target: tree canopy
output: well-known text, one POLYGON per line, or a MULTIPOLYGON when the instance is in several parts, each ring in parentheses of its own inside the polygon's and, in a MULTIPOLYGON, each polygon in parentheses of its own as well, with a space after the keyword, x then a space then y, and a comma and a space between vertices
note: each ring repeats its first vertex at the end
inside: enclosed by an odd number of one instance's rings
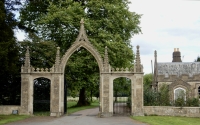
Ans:
POLYGON ((146 86, 150 87, 152 83, 153 79, 153 77, 152 73, 148 73, 150 74, 145 74, 143 78, 143 82, 144 80, 143 84, 146 86))
POLYGON ((19 104, 20 83, 20 65, 21 65, 19 61, 19 51, 18 44, 14 35, 14 33, 13 29, 17 28, 18 23, 15 17, 14 11, 18 10, 15 6, 20 4, 19 0, 14 0, 16 1, 10 0, 1 0, 0 3, 0 52, 0 105, 3 104, 19 104))
MULTIPOLYGON (((64 54, 71 45, 75 40, 78 34, 80 23, 81 18, 84 18, 85 22, 85 28, 90 42, 95 46, 102 56, 104 55, 104 50, 105 46, 109 46, 108 47, 109 58, 111 66, 116 67, 131 67, 134 61, 134 57, 131 44, 130 43, 130 39, 133 35, 141 32, 139 25, 141 15, 129 11, 128 4, 131 3, 127 0, 104 0, 100 1, 92 0, 60 0, 56 1, 40 0, 31 1, 27 0, 20 12, 20 27, 29 33, 33 33, 37 35, 42 41, 52 41, 61 48, 61 54, 64 54)), ((98 77, 97 77, 96 73, 99 72, 96 67, 98 67, 97 63, 92 55, 88 53, 85 49, 80 49, 71 56, 69 61, 67 62, 67 66, 65 70, 66 76, 65 78, 72 92, 72 88, 78 88, 81 90, 87 88, 85 83, 90 84, 90 86, 96 86, 98 77), (73 87, 75 85, 74 82, 78 83, 81 79, 81 85, 73 87)))

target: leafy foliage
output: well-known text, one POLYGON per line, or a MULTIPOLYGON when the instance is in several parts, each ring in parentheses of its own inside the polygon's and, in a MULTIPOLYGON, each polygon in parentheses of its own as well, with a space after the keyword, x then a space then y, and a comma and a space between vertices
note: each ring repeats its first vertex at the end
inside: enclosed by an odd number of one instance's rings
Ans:
POLYGON ((175 101, 175 106, 178 106, 183 107, 185 105, 185 101, 184 98, 177 98, 175 101))
POLYGON ((17 10, 16 6, 14 5, 19 5, 21 1, 17 0, 1 0, 0 3, 0 35, 0 84, 0 105, 19 104, 20 97, 20 65, 21 65, 19 61, 19 51, 18 44, 15 37, 14 38, 14 33, 13 29, 16 28, 18 23, 13 12, 13 11, 17 10))
MULTIPOLYGON (((56 46, 61 47, 61 54, 64 54, 74 41, 77 36, 79 29, 80 24, 79 23, 80 19, 84 18, 85 22, 86 32, 91 43, 95 46, 102 56, 103 56, 105 46, 108 46, 109 50, 108 51, 109 55, 110 63, 113 67, 131 67, 134 59, 132 48, 130 44, 130 38, 135 34, 141 32, 139 25, 140 21, 139 20, 141 16, 135 13, 128 10, 129 0, 121 0, 109 1, 105 0, 101 1, 91 0, 66 0, 50 1, 46 0, 40 1, 33 1, 27 0, 20 12, 20 26, 24 29, 30 33, 35 33, 43 41, 51 41, 55 42, 56 46)), ((80 96, 84 98, 83 101, 86 101, 88 96, 94 94, 93 90, 96 89, 94 93, 98 94, 98 86, 99 80, 97 64, 91 55, 86 53, 84 49, 80 49, 79 51, 74 53, 70 58, 68 62, 65 70, 66 76, 66 81, 71 93, 73 96, 78 94, 77 91, 79 91, 80 96)))
POLYGON ((26 47, 29 46, 30 50, 30 61, 32 66, 36 68, 51 68, 55 62, 56 52, 56 46, 54 42, 50 41, 43 41, 34 34, 29 34, 28 38, 25 40, 19 43, 20 46, 21 58, 20 57, 22 64, 24 61, 24 56, 26 51, 26 47))
POLYGON ((186 106, 195 107, 199 107, 199 103, 200 105, 199 100, 198 98, 188 98, 186 101, 186 106))
POLYGON ((113 91, 114 89, 113 94, 115 98, 115 101, 117 101, 117 97, 129 97, 131 94, 131 80, 127 78, 121 77, 122 78, 118 78, 113 81, 113 91))
POLYGON ((152 83, 153 79, 153 75, 151 73, 149 74, 145 74, 143 78, 143 84, 150 87, 152 83))
POLYGON ((69 93, 74 97, 79 95, 80 99, 83 96, 87 96, 82 98, 84 100, 79 100, 78 105, 82 105, 83 103, 87 103, 83 105, 85 105, 89 104, 89 98, 87 97, 98 96, 97 94, 99 93, 99 68, 94 57, 85 49, 83 48, 81 48, 75 52, 70 58, 66 67, 65 73, 66 77, 65 76, 67 84, 69 93), (80 89, 82 91, 79 93, 80 89))
POLYGON ((147 106, 166 106, 170 105, 169 93, 168 86, 165 84, 164 84, 160 87, 159 91, 155 91, 152 89, 148 87, 150 86, 144 85, 144 105, 147 106))

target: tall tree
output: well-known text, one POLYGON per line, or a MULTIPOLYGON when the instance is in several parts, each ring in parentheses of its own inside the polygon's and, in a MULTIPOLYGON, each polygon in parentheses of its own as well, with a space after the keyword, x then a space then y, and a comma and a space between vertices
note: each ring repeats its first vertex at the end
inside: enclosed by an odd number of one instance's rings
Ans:
POLYGON ((18 5, 20 4, 19 0, 1 0, 0 3, 0 52, 0 104, 19 104, 20 88, 20 75, 19 73, 20 71, 19 54, 17 42, 15 36, 14 38, 14 33, 13 29, 17 27, 17 20, 14 18, 15 16, 13 12, 17 10, 16 6, 14 5, 18 5))
POLYGON ((29 46, 30 50, 30 58, 31 66, 35 67, 36 68, 51 68, 55 62, 56 52, 56 44, 54 42, 50 41, 44 41, 37 37, 34 33, 30 33, 26 39, 20 42, 19 41, 20 50, 21 54, 20 55, 21 62, 24 62, 24 56, 26 51, 26 47, 29 46))
MULTIPOLYGON (((141 16, 135 13, 128 10, 129 0, 104 0, 100 1, 92 0, 61 0, 49 2, 46 0, 42 1, 38 0, 34 1, 28 1, 24 6, 21 11, 20 17, 21 21, 20 25, 25 29, 30 32, 35 32, 41 39, 54 41, 57 45, 61 47, 61 53, 64 54, 74 41, 77 36, 79 29, 80 24, 79 23, 80 19, 84 17, 86 30, 89 39, 92 44, 96 47, 103 57, 103 55, 105 46, 108 46, 109 50, 108 51, 109 55, 110 63, 113 67, 130 67, 133 62, 134 58, 132 47, 130 43, 130 38, 141 31, 139 25, 140 21, 139 20, 141 16)), ((83 72, 86 74, 80 74, 83 79, 82 83, 88 83, 88 81, 92 75, 86 75, 93 71, 97 71, 92 68, 89 72, 87 68, 83 65, 84 61, 77 61, 76 64, 80 68, 79 72, 83 72)), ((87 52, 82 48, 81 53, 75 53, 71 56, 72 60, 67 63, 68 66, 73 66, 73 59, 75 57, 81 60, 93 60, 91 54, 86 54, 87 52)), ((70 73, 74 76, 66 77, 68 83, 70 87, 72 82, 70 78, 74 77, 77 80, 80 76, 72 67, 67 69, 66 73, 70 73)), ((87 64, 95 67, 98 65, 93 61, 88 61, 87 64)), ((80 92, 85 90, 85 84, 79 84, 80 92)), ((93 84, 97 84, 94 81, 93 84)))

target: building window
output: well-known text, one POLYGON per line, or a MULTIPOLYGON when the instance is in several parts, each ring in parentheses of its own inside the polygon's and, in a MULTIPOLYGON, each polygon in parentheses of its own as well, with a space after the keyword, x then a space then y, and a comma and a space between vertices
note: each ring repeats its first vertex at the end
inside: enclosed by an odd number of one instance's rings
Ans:
POLYGON ((179 98, 183 98, 186 102, 186 90, 180 87, 175 89, 174 90, 174 100, 178 99, 179 98))
POLYGON ((200 99, 200 85, 198 88, 198 96, 200 99))

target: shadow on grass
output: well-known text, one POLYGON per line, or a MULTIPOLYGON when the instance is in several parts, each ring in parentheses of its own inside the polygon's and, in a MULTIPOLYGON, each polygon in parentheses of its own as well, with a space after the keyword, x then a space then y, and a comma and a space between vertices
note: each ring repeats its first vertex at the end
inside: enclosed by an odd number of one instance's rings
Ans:
POLYGON ((67 115, 71 114, 78 111, 87 109, 94 108, 99 106, 99 102, 98 101, 94 101, 96 102, 92 102, 89 106, 78 106, 75 104, 76 105, 71 105, 71 107, 68 107, 67 110, 67 115))
MULTIPOLYGON (((77 101, 69 101, 67 105, 67 111, 66 115, 68 115, 78 111, 87 109, 94 108, 99 106, 99 102, 97 101, 92 102, 90 105, 86 106, 79 106, 75 105, 77 104, 77 101)), ((38 111, 33 113, 35 114, 33 115, 38 116, 50 116, 50 111, 38 111)))

